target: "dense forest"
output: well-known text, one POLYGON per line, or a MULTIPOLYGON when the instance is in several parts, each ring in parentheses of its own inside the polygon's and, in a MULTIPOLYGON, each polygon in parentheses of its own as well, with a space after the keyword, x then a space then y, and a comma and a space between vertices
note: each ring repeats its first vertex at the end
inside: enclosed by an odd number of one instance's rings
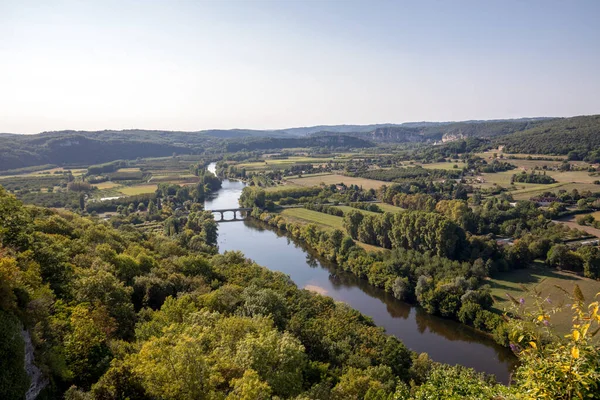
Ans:
POLYGON ((522 153, 568 155, 571 160, 588 160, 592 162, 600 162, 600 154, 598 150, 600 146, 600 115, 594 115, 560 119, 546 122, 531 129, 496 139, 494 143, 505 146, 504 151, 512 153, 522 153))

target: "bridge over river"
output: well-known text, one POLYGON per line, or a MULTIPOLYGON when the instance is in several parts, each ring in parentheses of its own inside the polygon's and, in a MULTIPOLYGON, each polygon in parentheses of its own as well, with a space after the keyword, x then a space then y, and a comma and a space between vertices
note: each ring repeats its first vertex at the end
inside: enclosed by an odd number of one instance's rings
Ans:
POLYGON ((245 219, 247 212, 250 212, 254 209, 250 208, 246 208, 241 207, 237 208, 215 209, 209 210, 205 210, 215 214, 219 214, 221 219, 217 220, 215 219, 216 222, 222 222, 237 221, 245 219), (233 219, 225 219, 225 213, 233 213, 233 219), (237 217, 239 213, 239 218, 237 217))

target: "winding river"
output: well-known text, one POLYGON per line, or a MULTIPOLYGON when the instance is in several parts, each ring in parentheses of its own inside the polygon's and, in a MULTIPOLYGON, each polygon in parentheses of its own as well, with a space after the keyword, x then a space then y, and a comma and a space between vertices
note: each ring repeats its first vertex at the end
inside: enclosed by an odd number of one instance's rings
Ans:
MULTIPOLYGON (((430 315, 420 308, 400 301, 384 291, 375 287, 349 273, 338 270, 335 266, 318 258, 311 250, 280 232, 255 221, 243 221, 219 223, 219 236, 218 243, 220 252, 231 250, 240 250, 249 258, 269 269, 282 272, 290 276, 297 286, 323 294, 345 303, 372 318, 375 323, 402 340, 407 347, 416 352, 426 352, 433 360, 450 364, 458 364, 473 368, 478 371, 496 375, 499 382, 508 383, 510 374, 516 361, 510 350, 496 344, 493 340, 471 328, 454 321, 430 315)), ((238 199, 244 186, 243 182, 224 180, 222 188, 204 203, 206 210, 238 207, 238 199)), ((208 169, 214 172, 215 165, 211 163, 208 169)), ((231 213, 226 213, 226 218, 232 218, 231 213)))

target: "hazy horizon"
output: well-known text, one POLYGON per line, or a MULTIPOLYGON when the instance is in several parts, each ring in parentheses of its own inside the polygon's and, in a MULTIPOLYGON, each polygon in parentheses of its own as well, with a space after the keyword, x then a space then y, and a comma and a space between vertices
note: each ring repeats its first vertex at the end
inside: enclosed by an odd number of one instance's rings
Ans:
POLYGON ((397 124, 419 121, 437 122, 542 117, 565 117, 600 113, 600 81, 598 77, 600 30, 595 20, 600 13, 600 1, 479 2, 475 1, 437 2, 295 2, 144 2, 8 1, 0 2, 0 133, 34 133, 65 130, 120 130, 135 129, 196 131, 210 129, 245 129, 268 130, 321 125, 397 124))

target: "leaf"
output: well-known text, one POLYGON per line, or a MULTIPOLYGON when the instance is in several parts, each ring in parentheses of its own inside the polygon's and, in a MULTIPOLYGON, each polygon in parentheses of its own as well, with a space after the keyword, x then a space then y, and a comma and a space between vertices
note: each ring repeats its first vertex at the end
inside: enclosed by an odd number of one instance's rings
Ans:
POLYGON ((574 346, 571 351, 571 354, 574 359, 578 359, 579 357, 579 350, 578 348, 574 346))
POLYGON ((537 350, 537 346, 535 342, 531 341, 530 343, 529 341, 530 346, 535 349, 537 350))
POLYGON ((517 342, 521 343, 524 338, 524 335, 520 335, 517 341, 517 342))

